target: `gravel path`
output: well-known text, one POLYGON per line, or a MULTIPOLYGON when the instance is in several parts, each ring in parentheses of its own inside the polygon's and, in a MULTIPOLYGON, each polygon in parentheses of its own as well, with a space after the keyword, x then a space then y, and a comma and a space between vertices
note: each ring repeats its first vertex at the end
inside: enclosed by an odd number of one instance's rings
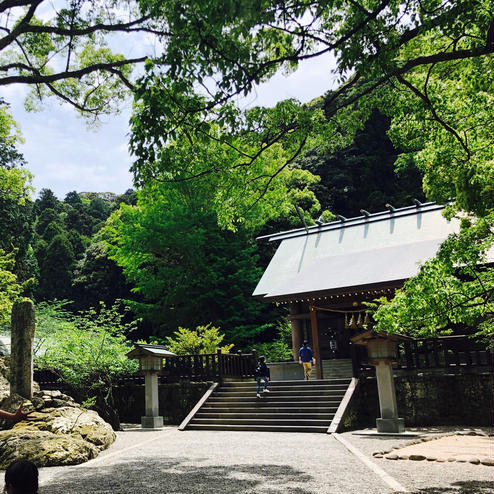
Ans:
MULTIPOLYGON (((338 493, 391 494, 392 490, 380 477, 332 436, 323 434, 195 431, 180 432, 175 428, 167 428, 162 431, 120 431, 113 446, 94 460, 78 466, 46 468, 41 469, 41 494, 82 494, 201 493, 258 493, 269 494, 286 492, 291 494, 338 493)), ((373 451, 408 442, 396 438, 366 437, 346 433, 341 436, 362 452, 374 463, 414 494, 494 494, 494 467, 466 464, 440 464, 433 462, 392 461, 372 458, 373 451)))

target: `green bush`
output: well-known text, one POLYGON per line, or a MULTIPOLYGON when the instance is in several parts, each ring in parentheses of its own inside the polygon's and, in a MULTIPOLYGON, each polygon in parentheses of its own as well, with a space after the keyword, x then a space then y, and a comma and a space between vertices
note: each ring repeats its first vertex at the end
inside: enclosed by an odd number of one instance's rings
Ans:
POLYGON ((221 348, 222 353, 229 353, 234 344, 220 346, 225 336, 219 332, 219 328, 212 326, 211 323, 204 326, 197 326, 196 330, 191 330, 179 327, 178 331, 173 332, 174 337, 166 337, 165 343, 168 348, 168 350, 179 355, 196 354, 207 354, 216 353, 217 348, 221 348))
POLYGON ((98 309, 91 309, 74 315, 64 309, 67 301, 57 301, 48 303, 40 303, 37 307, 37 323, 35 353, 35 363, 39 369, 48 369, 58 374, 61 381, 67 385, 78 399, 85 400, 92 397, 96 398, 95 408, 103 418, 112 424, 115 428, 119 428, 118 415, 113 404, 112 387, 120 377, 137 372, 137 364, 135 360, 129 360, 125 354, 130 350, 126 335, 135 328, 135 323, 123 323, 123 316, 115 305, 109 309, 102 304, 98 309))
POLYGON ((292 360, 293 357, 291 343, 291 329, 289 323, 280 323, 277 327, 278 338, 271 342, 255 344, 254 347, 258 355, 265 355, 267 362, 277 362, 281 361, 292 360))

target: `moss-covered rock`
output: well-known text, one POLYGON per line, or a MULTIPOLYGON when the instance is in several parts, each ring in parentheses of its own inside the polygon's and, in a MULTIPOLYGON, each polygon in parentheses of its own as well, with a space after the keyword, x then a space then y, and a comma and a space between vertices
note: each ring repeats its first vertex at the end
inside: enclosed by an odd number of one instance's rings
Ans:
POLYGON ((30 420, 17 423, 12 430, 20 433, 29 432, 47 431, 56 434, 64 434, 79 437, 95 446, 100 451, 109 447, 114 441, 116 436, 111 426, 107 423, 94 411, 71 407, 62 407, 60 408, 46 408, 40 411, 34 412, 30 415, 30 420))
POLYGON ((39 467, 44 466, 73 465, 82 463, 96 457, 99 452, 97 447, 91 443, 81 438, 67 434, 56 434, 47 431, 21 430, 12 429, 7 431, 0 431, 0 469, 6 469, 13 461, 21 459, 26 459, 31 461, 39 467))

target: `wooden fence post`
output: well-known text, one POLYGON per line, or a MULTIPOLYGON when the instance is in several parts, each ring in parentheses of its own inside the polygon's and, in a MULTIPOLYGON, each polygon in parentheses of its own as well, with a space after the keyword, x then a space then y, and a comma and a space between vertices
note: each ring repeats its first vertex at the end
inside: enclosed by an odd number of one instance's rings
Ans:
POLYGON ((218 368, 218 380, 220 384, 222 384, 223 378, 223 358, 221 350, 221 348, 217 348, 217 352, 218 368))

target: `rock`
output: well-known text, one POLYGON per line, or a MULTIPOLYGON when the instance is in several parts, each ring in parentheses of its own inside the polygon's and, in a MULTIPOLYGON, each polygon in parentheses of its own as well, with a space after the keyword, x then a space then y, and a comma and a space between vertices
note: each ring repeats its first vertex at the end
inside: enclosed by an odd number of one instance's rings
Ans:
POLYGON ((421 461, 426 459, 426 457, 422 455, 412 454, 414 455, 410 455, 409 459, 413 461, 421 461))
POLYGON ((436 460, 436 462, 445 462, 447 461, 446 458, 442 457, 438 457, 436 460))
POLYGON ((427 456, 426 459, 428 461, 435 461, 438 459, 434 456, 427 456))
POLYGON ((396 454, 389 454, 384 457, 387 459, 392 460, 396 460, 398 459, 398 455, 396 454))
POLYGON ((377 453, 373 455, 375 458, 383 458, 383 455, 379 453, 377 453))
POLYGON ((477 458, 473 457, 468 459, 468 462, 472 464, 479 464, 480 462, 481 461, 477 458))
POLYGON ((489 466, 494 466, 494 459, 492 458, 481 458, 480 461, 481 464, 489 466))
POLYGON ((23 421, 16 424, 13 428, 14 431, 24 432, 35 431, 46 431, 58 434, 68 434, 77 436, 91 443, 98 448, 99 451, 106 449, 114 442, 116 436, 111 426, 107 423, 94 411, 70 407, 63 407, 59 408, 47 408, 37 412, 33 412, 30 417, 31 421, 23 421))
POLYGON ((39 467, 44 466, 69 465, 79 464, 94 458, 98 455, 98 448, 89 442, 71 435, 61 434, 56 434, 46 431, 21 431, 12 429, 12 430, 0 432, 0 469, 5 469, 14 461, 20 459, 26 459, 31 461, 39 467))
POLYGON ((465 458, 458 458, 457 457, 456 462, 462 463, 466 463, 468 460, 465 458))
POLYGON ((399 459, 402 460, 407 460, 409 459, 409 455, 399 455, 399 459))
POLYGON ((452 457, 451 457, 446 460, 449 462, 455 462, 456 460, 456 458, 452 457))

